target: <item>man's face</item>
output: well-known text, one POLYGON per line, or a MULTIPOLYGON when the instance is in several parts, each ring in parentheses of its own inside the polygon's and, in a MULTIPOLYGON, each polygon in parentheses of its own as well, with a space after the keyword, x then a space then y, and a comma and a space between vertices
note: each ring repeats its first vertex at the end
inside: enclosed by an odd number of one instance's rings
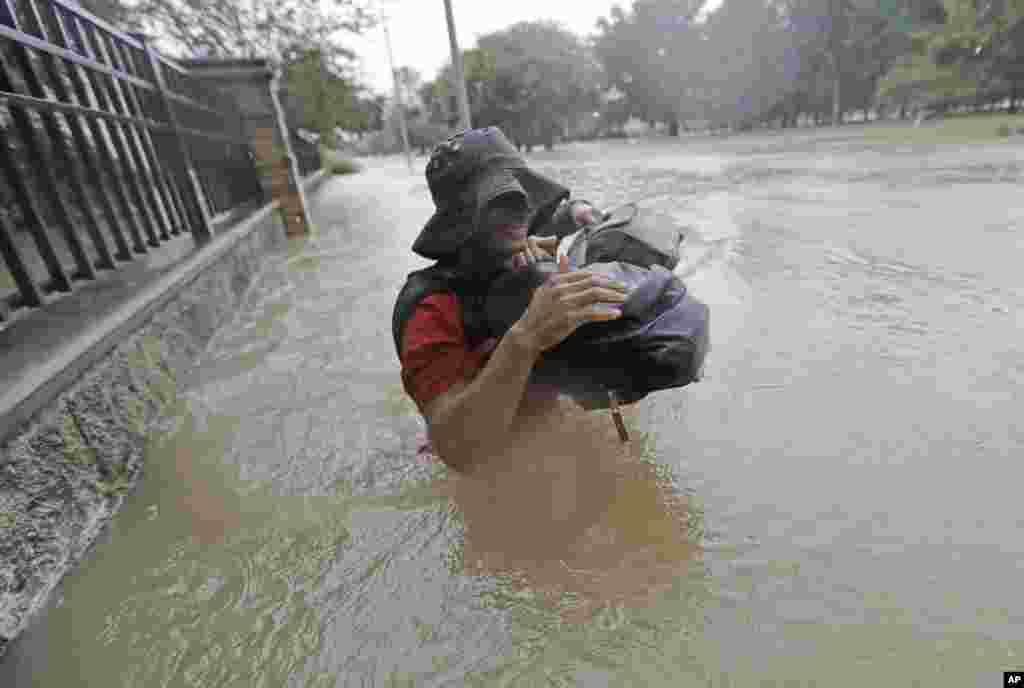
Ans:
POLYGON ((474 272, 486 276, 505 271, 526 267, 525 251, 529 213, 527 206, 519 199, 513 196, 509 196, 491 203, 484 213, 480 228, 460 250, 461 261, 474 272))

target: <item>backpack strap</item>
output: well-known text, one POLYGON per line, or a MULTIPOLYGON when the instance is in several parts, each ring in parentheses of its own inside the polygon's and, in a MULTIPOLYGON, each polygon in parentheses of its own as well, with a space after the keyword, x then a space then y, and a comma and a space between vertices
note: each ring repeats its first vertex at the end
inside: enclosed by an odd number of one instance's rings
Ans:
POLYGON ((401 349, 406 325, 420 302, 427 297, 436 293, 454 293, 458 299, 462 308, 463 326, 469 346, 473 348, 490 336, 484 309, 486 292, 476 286, 450 266, 437 264, 409 274, 406 282, 397 297, 392 319, 392 333, 397 357, 401 358, 401 349))
POLYGON ((607 213, 599 223, 587 227, 578 235, 567 252, 570 264, 574 268, 583 267, 592 263, 619 261, 647 268, 658 265, 674 271, 680 260, 679 248, 685 236, 673 218, 649 208, 641 208, 635 201, 623 205, 607 213))

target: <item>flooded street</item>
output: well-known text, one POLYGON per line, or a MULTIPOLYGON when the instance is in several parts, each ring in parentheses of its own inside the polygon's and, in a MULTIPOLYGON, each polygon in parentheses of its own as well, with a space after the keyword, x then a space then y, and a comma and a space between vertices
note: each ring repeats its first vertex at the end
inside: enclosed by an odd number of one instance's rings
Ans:
POLYGON ((61 585, 59 604, 12 648, 0 669, 2 686, 194 687, 839 685, 995 686, 1005 670, 1024 668, 1023 430, 1018 421, 1024 400, 1023 145, 911 148, 866 145, 851 131, 695 140, 666 145, 613 143, 570 146, 532 156, 535 167, 602 207, 643 198, 693 228, 678 272, 712 311, 712 346, 703 383, 650 396, 629 410, 632 445, 620 449, 610 417, 573 412, 524 421, 511 446, 474 478, 460 477, 416 453, 424 424, 402 389, 390 332, 393 301, 407 273, 426 264, 408 249, 432 208, 419 159, 412 177, 399 160, 372 160, 363 174, 329 180, 314 202, 316 231, 267 263, 236 322, 219 333, 181 395, 175 432, 152 438, 142 480, 93 556, 61 585))

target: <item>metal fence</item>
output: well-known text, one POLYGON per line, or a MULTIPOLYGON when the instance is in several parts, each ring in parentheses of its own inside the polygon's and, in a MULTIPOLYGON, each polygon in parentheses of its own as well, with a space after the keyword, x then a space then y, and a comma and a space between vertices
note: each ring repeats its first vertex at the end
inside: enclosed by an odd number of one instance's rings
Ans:
POLYGON ((243 204, 265 200, 252 149, 244 137, 241 114, 231 97, 206 86, 173 61, 157 54, 142 37, 126 34, 64 0, 0 0, 0 254, 7 271, 0 270, 0 329, 22 309, 37 307, 74 289, 77 283, 90 281, 184 234, 205 242, 217 216, 243 204))

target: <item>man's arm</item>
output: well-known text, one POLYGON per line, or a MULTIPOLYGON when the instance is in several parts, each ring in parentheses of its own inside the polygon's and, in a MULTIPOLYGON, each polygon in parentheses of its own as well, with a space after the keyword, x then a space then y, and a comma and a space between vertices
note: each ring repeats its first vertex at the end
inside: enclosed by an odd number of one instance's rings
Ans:
POLYGON ((472 382, 457 383, 424 407, 423 414, 429 426, 431 440, 441 459, 453 469, 464 471, 471 468, 474 460, 491 455, 502 447, 517 413, 533 366, 539 354, 531 339, 513 327, 500 341, 486 365, 472 382))
POLYGON ((431 439, 443 461, 457 470, 468 470, 476 459, 490 456, 503 446, 518 412, 530 373, 541 352, 554 347, 585 323, 610 321, 621 316, 621 309, 609 306, 627 301, 628 286, 585 271, 570 271, 566 256, 559 259, 559 272, 534 292, 526 312, 500 341, 483 370, 471 383, 450 388, 432 402, 425 404, 422 410, 429 426, 431 439))

